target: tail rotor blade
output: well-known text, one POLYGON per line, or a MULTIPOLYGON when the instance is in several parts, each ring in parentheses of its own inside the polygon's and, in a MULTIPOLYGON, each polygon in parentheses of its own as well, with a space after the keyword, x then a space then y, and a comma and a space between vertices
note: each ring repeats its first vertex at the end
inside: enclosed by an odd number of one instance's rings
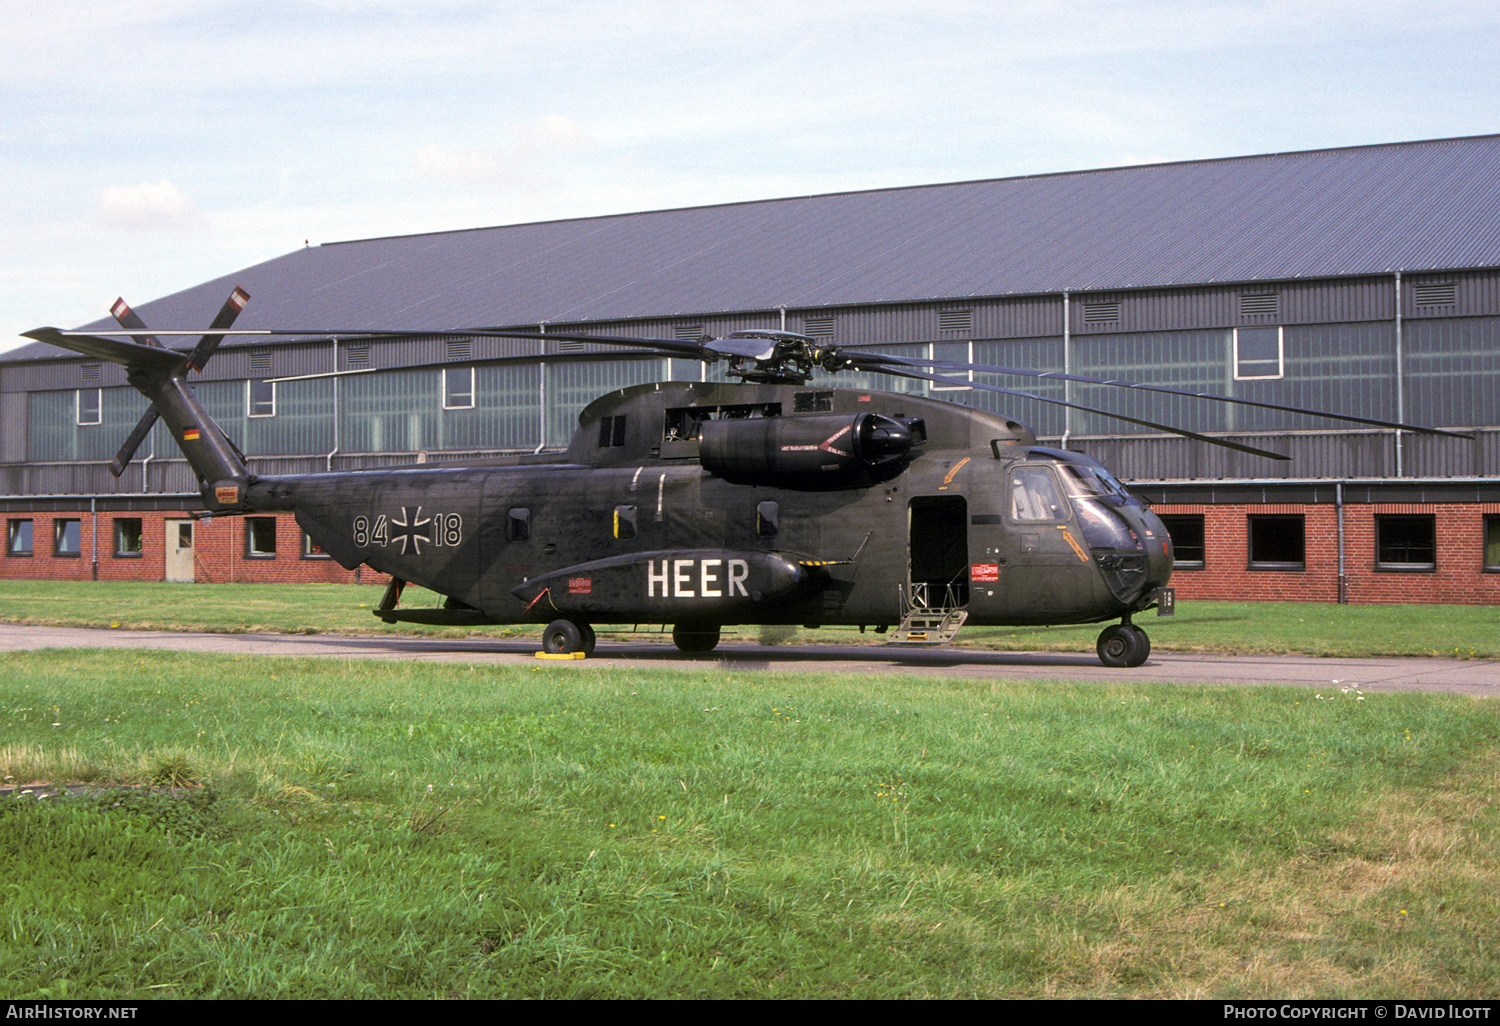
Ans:
POLYGON ((149 406, 109 465, 113 476, 119 479, 130 462, 139 446, 146 438, 159 418, 159 414, 155 406, 149 406))
POLYGON ((210 325, 211 333, 203 336, 188 358, 189 367, 200 372, 223 339, 225 334, 213 334, 212 331, 225 332, 231 326, 250 298, 248 293, 237 285, 210 325))
MULTIPOLYGON (((149 434, 160 415, 154 404, 147 409, 110 463, 111 474, 117 479, 121 476, 139 447, 149 434)), ((224 331, 230 328, 250 297, 242 288, 236 287, 211 323, 210 330, 224 331)), ((224 338, 224 334, 208 334, 203 336, 188 358, 188 367, 200 371, 224 338)), ((149 330, 139 316, 121 297, 111 308, 111 312, 121 327, 145 332, 149 330)), ((164 348, 156 335, 144 334, 133 338, 140 343, 158 348, 164 348)))

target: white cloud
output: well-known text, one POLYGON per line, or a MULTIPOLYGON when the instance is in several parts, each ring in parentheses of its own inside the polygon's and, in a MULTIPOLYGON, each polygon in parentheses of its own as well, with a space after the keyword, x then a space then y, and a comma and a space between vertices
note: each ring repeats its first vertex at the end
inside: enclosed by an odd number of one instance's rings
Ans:
POLYGON ((434 143, 417 150, 413 157, 419 176, 486 188, 542 189, 559 184, 558 166, 568 156, 592 148, 595 144, 591 136, 567 118, 557 114, 550 114, 536 120, 515 126, 505 144, 482 148, 447 147, 434 143))
POLYGON ((108 227, 131 232, 192 232, 208 227, 208 220, 176 185, 165 178, 157 182, 126 186, 107 187, 101 192, 96 214, 97 219, 108 227))

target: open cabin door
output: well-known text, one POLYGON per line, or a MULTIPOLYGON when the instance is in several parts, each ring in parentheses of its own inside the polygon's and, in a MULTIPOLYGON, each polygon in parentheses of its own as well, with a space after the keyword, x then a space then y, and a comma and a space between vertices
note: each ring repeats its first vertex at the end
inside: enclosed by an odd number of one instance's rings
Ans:
POLYGON ((968 516, 966 499, 962 496, 926 496, 910 499, 908 522, 908 566, 907 583, 903 592, 902 620, 893 640, 898 643, 937 644, 951 640, 968 616, 964 608, 969 599, 968 516))

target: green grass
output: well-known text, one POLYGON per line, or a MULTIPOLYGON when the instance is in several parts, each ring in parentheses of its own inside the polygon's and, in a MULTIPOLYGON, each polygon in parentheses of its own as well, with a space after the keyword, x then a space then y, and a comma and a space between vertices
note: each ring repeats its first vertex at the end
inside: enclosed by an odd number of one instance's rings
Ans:
POLYGON ((905 997, 1488 998, 1500 973, 1500 889, 1494 886, 1500 727, 1493 702, 1448 696, 1290 690, 744 674, 714 666, 692 673, 541 662, 498 666, 55 651, 11 655, 0 701, 0 773, 15 783, 60 777, 137 785, 85 798, 0 799, 0 986, 9 998, 280 997, 905 997))
MULTIPOLYGON (((228 632, 339 633, 409 633, 458 637, 466 635, 539 639, 538 627, 461 629, 384 625, 369 612, 378 605, 384 589, 370 586, 232 584, 228 585, 184 585, 163 583, 0 581, 0 619, 18 623, 228 632)), ((1175 618, 1141 617, 1156 651, 1330 655, 1358 657, 1390 655, 1489 658, 1500 656, 1500 619, 1492 606, 1364 605, 1279 603, 1180 602, 1175 618)), ((1043 628, 967 628, 959 634, 958 646, 1003 650, 1092 652, 1099 625, 1043 628)), ((816 631, 750 627, 726 632, 726 639, 798 644, 882 642, 881 636, 833 627, 816 631)), ((439 605, 438 596, 409 587, 403 607, 439 605)))

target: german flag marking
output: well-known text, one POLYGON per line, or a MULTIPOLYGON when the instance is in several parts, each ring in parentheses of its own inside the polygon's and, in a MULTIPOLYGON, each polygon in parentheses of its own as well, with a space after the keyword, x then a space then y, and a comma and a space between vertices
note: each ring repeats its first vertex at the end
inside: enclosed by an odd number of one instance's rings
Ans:
POLYGON ((193 425, 184 429, 183 436, 184 441, 194 441, 199 439, 200 433, 199 429, 193 425))

